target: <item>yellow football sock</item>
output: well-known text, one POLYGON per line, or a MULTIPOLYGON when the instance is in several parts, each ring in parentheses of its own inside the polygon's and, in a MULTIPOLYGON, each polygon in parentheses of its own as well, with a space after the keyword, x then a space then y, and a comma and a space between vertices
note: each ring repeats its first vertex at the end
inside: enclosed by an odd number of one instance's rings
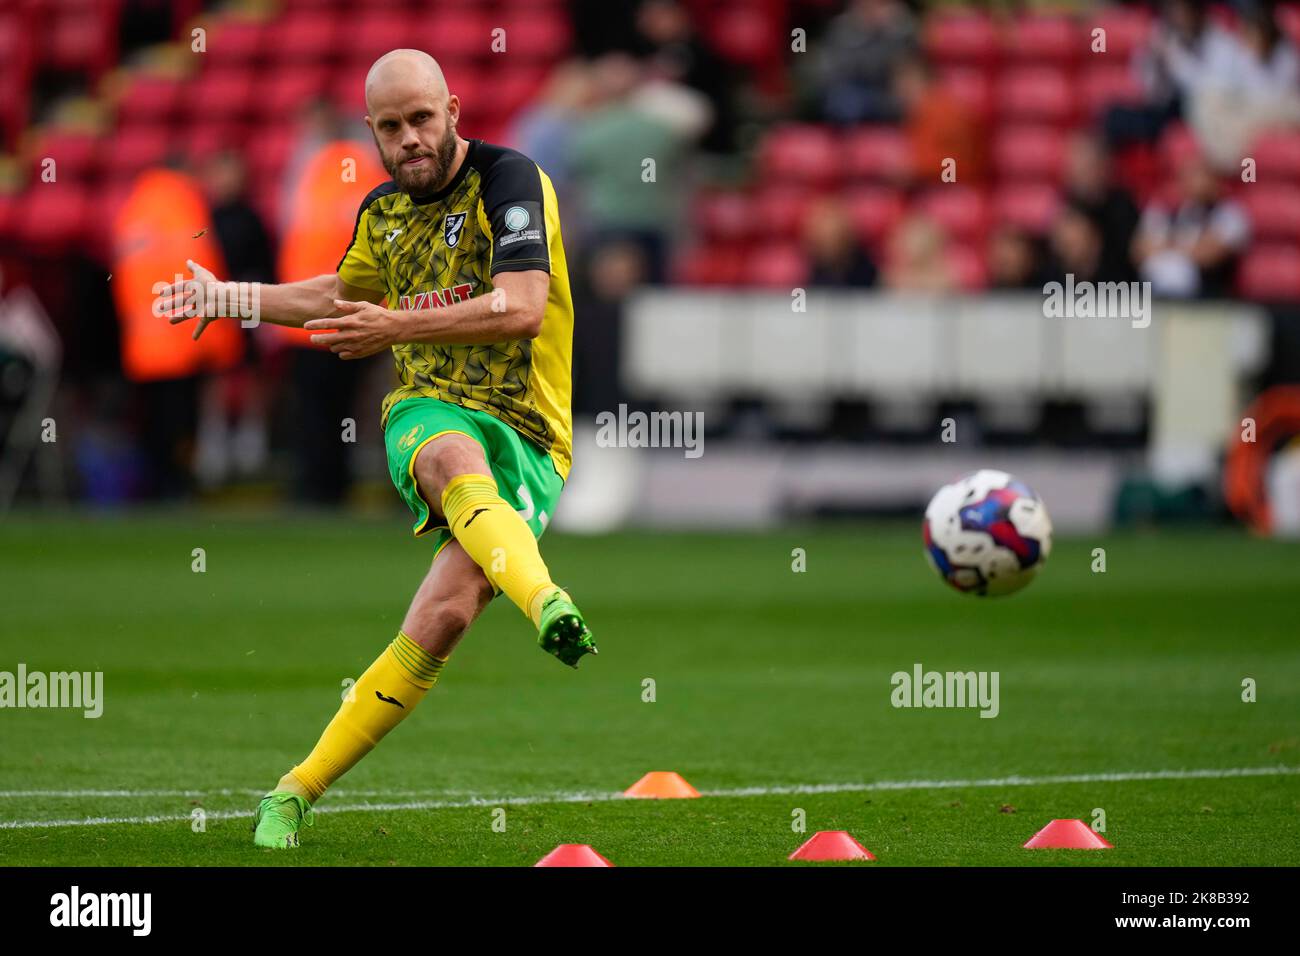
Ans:
POLYGON ((396 638, 354 684, 338 712, 328 725, 310 755, 281 779, 276 790, 295 792, 314 803, 338 779, 376 745, 378 741, 406 717, 436 682, 446 661, 429 653, 400 630, 396 638))
POLYGON ((537 542, 524 519, 499 495, 496 484, 490 477, 475 474, 459 475, 448 483, 442 495, 443 512, 454 537, 484 572, 488 579, 529 617, 535 625, 539 622, 541 605, 558 587, 552 581, 538 549, 537 542))

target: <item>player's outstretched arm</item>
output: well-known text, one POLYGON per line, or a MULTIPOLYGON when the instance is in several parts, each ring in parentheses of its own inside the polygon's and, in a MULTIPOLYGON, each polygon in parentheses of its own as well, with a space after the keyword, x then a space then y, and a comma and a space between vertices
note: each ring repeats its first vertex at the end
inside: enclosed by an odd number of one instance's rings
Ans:
POLYGON ((196 341, 209 323, 218 318, 254 319, 280 325, 300 327, 312 319, 342 315, 335 307, 335 301, 379 301, 383 296, 373 291, 349 286, 336 274, 326 274, 298 282, 281 284, 245 283, 218 280, 212 272, 193 260, 186 262, 193 277, 161 287, 156 301, 155 314, 168 317, 172 325, 198 318, 193 337, 196 341))
POLYGON ((304 327, 319 333, 311 337, 314 343, 326 346, 345 359, 364 358, 399 344, 414 343, 466 345, 485 344, 535 337, 540 334, 549 289, 550 273, 540 270, 500 272, 493 277, 494 288, 491 293, 441 307, 400 312, 378 306, 369 301, 358 302, 341 299, 333 304, 342 317, 335 321, 312 320, 304 327))

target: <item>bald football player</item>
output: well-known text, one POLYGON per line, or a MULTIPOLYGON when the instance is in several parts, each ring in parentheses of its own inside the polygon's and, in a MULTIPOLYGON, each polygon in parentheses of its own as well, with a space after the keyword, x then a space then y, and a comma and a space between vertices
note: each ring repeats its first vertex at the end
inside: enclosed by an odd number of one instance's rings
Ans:
MULTIPOLYGON (((414 515, 413 534, 432 537, 433 560, 396 636, 358 681, 307 757, 285 773, 258 806, 254 819, 255 845, 294 848, 317 800, 407 715, 433 686, 462 636, 495 594, 503 592, 533 622, 542 648, 572 667, 596 648, 582 614, 565 591, 553 582, 537 548, 569 472, 572 453, 570 398, 573 312, 555 193, 547 174, 519 152, 458 135, 461 106, 432 56, 418 50, 394 50, 376 61, 365 78, 366 120, 391 179, 369 193, 359 208, 354 235, 334 274, 256 289, 260 320, 313 330, 312 338, 347 362, 391 349, 399 383, 382 402, 381 417, 391 478, 414 515)), ((174 323, 197 317, 194 339, 217 317, 210 303, 240 299, 197 262, 188 262, 193 277, 164 289, 160 305, 174 323)))

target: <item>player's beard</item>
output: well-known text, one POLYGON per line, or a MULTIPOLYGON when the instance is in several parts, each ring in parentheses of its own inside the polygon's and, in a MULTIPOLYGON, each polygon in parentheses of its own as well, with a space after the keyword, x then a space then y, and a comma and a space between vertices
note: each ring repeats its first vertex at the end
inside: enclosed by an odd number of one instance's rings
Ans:
POLYGON ((385 154, 383 148, 379 147, 381 159, 387 171, 401 190, 413 196, 420 197, 433 193, 445 184, 455 157, 457 145, 455 128, 450 126, 435 150, 421 150, 413 154, 405 154, 399 160, 385 154), (417 157, 427 157, 430 161, 426 167, 411 169, 404 162, 417 157))

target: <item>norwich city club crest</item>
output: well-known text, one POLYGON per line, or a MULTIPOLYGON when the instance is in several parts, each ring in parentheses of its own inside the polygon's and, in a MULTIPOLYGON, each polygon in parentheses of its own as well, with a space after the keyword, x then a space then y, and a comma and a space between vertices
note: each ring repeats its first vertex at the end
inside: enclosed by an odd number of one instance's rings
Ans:
POLYGON ((398 442, 398 449, 403 452, 410 450, 416 443, 422 435, 424 431, 424 424, 417 424, 402 435, 398 442))
POLYGON ((447 214, 444 221, 444 237, 446 245, 453 248, 457 246, 459 242, 467 214, 466 212, 447 214))

